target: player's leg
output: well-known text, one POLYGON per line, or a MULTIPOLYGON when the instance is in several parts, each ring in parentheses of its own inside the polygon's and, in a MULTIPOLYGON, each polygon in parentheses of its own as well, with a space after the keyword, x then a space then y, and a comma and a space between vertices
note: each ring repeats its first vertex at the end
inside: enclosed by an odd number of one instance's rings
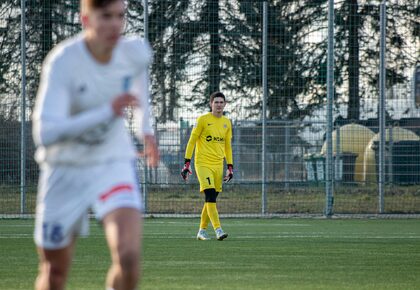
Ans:
POLYGON ((200 226, 199 230, 197 234, 197 239, 200 240, 210 240, 210 238, 207 233, 207 228, 210 221, 207 211, 207 207, 205 202, 202 209, 202 211, 200 221, 200 226))
POLYGON ((217 198, 219 194, 222 190, 223 170, 223 167, 222 165, 220 166, 214 167, 213 171, 214 177, 214 184, 215 188, 213 193, 212 191, 210 195, 210 200, 207 204, 207 210, 208 212, 214 228, 215 229, 216 237, 218 240, 222 240, 228 237, 228 234, 223 231, 221 225, 217 208, 217 198), (212 218, 213 215, 213 220, 212 218))
POLYGON ((35 290, 44 290, 55 289, 59 290, 64 289, 70 267, 71 262, 73 253, 74 245, 74 239, 71 244, 65 248, 53 250, 49 250, 39 247, 37 248, 39 257, 39 268, 38 275, 35 282, 35 290))
POLYGON ((216 204, 216 191, 214 188, 204 189, 205 197, 205 202, 207 210, 208 215, 212 224, 214 229, 221 228, 219 216, 216 204))
POLYGON ((208 236, 207 229, 208 225, 210 221, 207 211, 207 207, 205 202, 202 209, 202 211, 200 221, 200 226, 199 230, 197 234, 197 239, 200 240, 210 240, 210 237, 208 236))
POLYGON ((222 230, 218 212, 217 207, 216 201, 218 194, 215 189, 206 189, 205 191, 206 199, 206 203, 207 211, 211 221, 216 233, 216 239, 221 240, 226 239, 228 235, 222 230))
MULTIPOLYGON (((196 166, 196 171, 197 175, 200 185, 200 192, 204 192, 205 196, 205 190, 209 188, 213 188, 214 186, 213 172, 210 168, 202 166, 196 166)), ((206 200, 202 209, 200 221, 200 226, 199 230, 197 234, 197 239, 200 240, 210 240, 210 239, 207 233, 207 228, 210 221, 210 218, 208 214, 207 204, 206 200)))
POLYGON ((38 192, 37 201, 34 236, 39 256, 39 272, 35 284, 36 290, 51 289, 64 289, 71 261, 76 235, 86 235, 88 231, 87 216, 87 210, 90 204, 85 197, 84 186, 85 183, 83 179, 86 175, 83 169, 68 167, 46 167, 41 170, 38 192), (80 183, 75 183, 76 179, 80 183))
POLYGON ((142 215, 143 205, 138 186, 138 179, 136 175, 135 163, 127 161, 108 163, 96 172, 96 176, 102 176, 97 183, 97 194, 95 203, 93 208, 98 219, 102 221, 103 226, 106 238, 110 251, 112 263, 108 272, 106 282, 108 289, 126 289, 131 290, 135 289, 140 277, 140 255, 142 231, 142 215))
POLYGON ((139 280, 140 272, 140 253, 142 229, 142 220, 140 212, 134 208, 119 208, 106 215, 103 219, 103 225, 107 241, 111 254, 112 264, 108 272, 106 284, 109 289, 134 290, 139 280))
POLYGON ((204 202, 201 214, 200 223, 200 229, 206 230, 210 221, 207 210, 206 204, 204 202))

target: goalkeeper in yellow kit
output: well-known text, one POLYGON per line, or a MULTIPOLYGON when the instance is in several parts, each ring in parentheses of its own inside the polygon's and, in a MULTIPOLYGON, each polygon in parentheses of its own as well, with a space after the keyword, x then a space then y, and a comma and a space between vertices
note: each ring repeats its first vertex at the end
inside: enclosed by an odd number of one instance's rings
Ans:
POLYGON ((185 163, 181 173, 184 180, 187 180, 189 175, 192 174, 190 167, 190 163, 195 146, 195 168, 200 185, 200 192, 204 192, 205 200, 201 215, 200 228, 196 238, 199 240, 208 240, 210 239, 207 233, 207 228, 209 221, 211 221, 218 240, 223 240, 229 235, 222 230, 216 205, 217 196, 222 190, 222 180, 229 182, 233 176, 233 162, 231 144, 232 132, 232 128, 230 120, 223 116, 223 111, 226 104, 226 100, 224 94, 220 92, 215 92, 210 97, 211 112, 203 115, 198 118, 192 132, 186 149, 185 158, 185 163), (226 175, 223 179, 223 159, 226 158, 227 168, 226 175))

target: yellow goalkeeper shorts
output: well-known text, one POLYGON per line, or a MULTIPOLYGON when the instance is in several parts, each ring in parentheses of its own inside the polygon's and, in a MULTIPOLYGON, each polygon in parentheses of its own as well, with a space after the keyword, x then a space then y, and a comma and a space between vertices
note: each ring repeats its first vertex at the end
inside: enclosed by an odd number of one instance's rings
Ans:
POLYGON ((217 192, 221 192, 222 190, 223 174, 223 164, 219 165, 221 166, 209 166, 197 165, 196 164, 195 169, 200 185, 200 192, 202 192, 206 189, 214 188, 217 192))

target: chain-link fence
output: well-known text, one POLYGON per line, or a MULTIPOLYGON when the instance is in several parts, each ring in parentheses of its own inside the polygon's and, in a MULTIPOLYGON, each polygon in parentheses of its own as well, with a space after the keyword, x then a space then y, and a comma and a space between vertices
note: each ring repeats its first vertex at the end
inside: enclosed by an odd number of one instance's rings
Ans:
MULTIPOLYGON (((333 1, 276 1, 180 0, 176 1, 127 1, 127 33, 148 37, 155 53, 151 70, 151 93, 161 158, 158 169, 147 168, 141 158, 137 162, 148 214, 200 214, 202 203, 195 174, 187 185, 179 178, 185 149, 195 118, 208 111, 209 94, 220 89, 228 98, 226 114, 232 121, 235 177, 220 196, 219 211, 223 214, 249 215, 302 214, 420 214, 420 111, 417 106, 420 93, 420 4, 414 0, 380 2, 351 0, 333 1)), ((31 116, 42 60, 56 43, 81 31, 79 20, 79 0, 22 1, 3 0, 0 8, 0 214, 21 216, 34 213, 38 168, 33 159, 34 146, 31 137, 31 116)))

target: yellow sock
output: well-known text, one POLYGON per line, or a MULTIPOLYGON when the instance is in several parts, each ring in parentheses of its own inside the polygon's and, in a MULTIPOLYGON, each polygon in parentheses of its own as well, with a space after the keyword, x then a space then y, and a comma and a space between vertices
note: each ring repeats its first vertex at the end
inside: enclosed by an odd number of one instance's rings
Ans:
POLYGON ((210 220, 208 215, 207 210, 206 203, 204 203, 201 215, 200 225, 200 229, 207 229, 208 224, 210 220))
POLYGON ((207 208, 207 212, 214 229, 216 229, 220 227, 221 226, 220 223, 219 217, 216 205, 216 203, 208 202, 205 203, 205 204, 207 208))

